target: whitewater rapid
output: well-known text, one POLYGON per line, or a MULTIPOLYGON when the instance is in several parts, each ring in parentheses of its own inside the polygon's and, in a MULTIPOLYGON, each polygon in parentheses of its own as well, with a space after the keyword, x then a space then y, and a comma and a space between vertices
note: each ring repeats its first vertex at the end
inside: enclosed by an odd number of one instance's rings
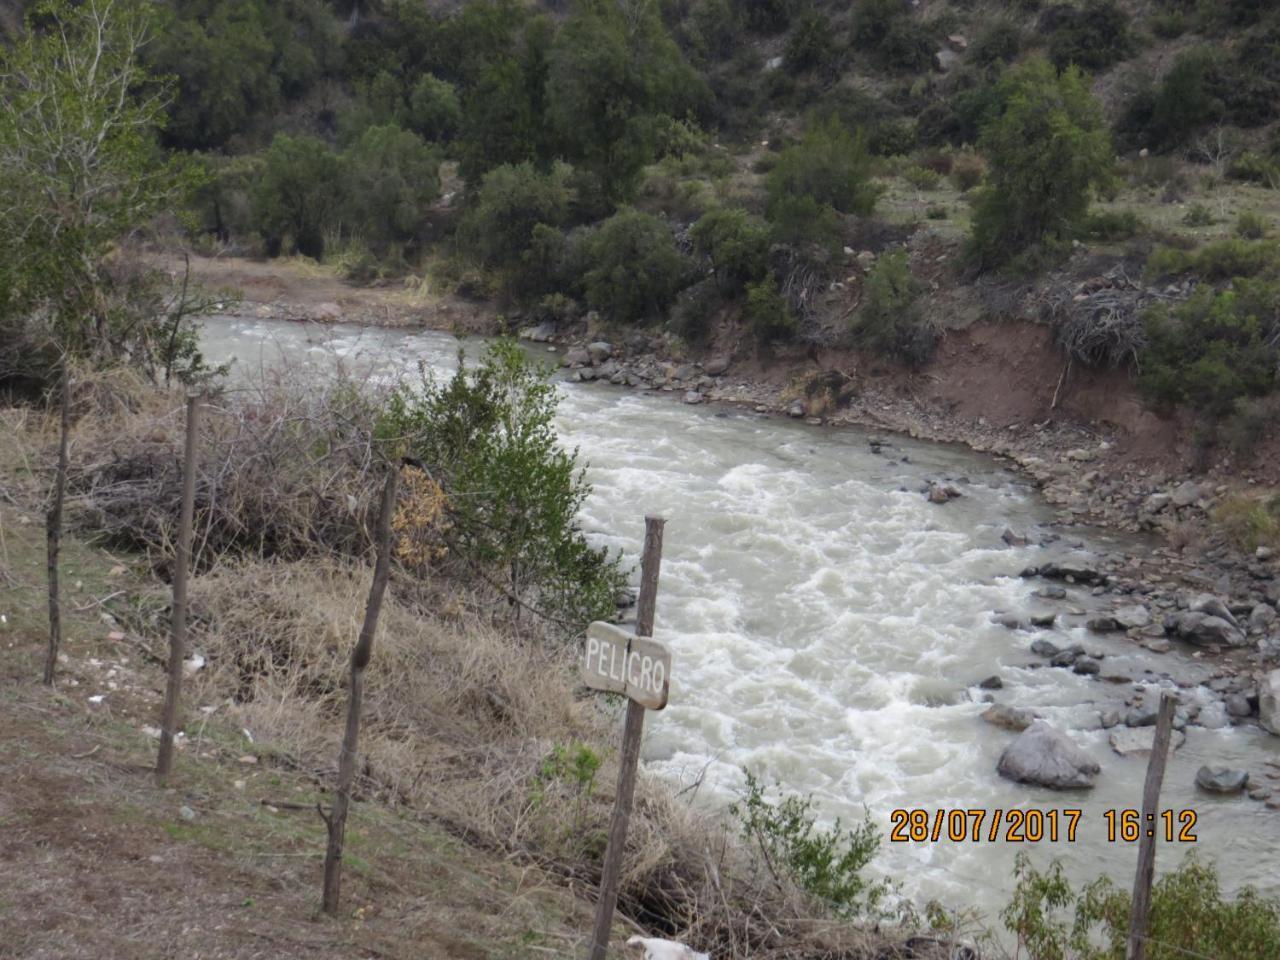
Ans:
MULTIPOLYGON (((856 823, 866 812, 886 833, 875 867, 918 904, 930 899, 995 916, 1009 897, 1014 856, 1025 849, 1041 867, 1056 855, 1078 879, 1106 873, 1126 888, 1132 881, 1137 845, 1108 841, 1104 810, 1139 807, 1145 760, 1114 755, 1097 723, 1098 709, 1120 704, 1131 690, 1033 664, 1029 634, 994 624, 994 610, 1023 614, 1044 606, 1018 572, 1032 564, 1142 548, 1099 531, 1055 530, 1052 512, 1030 485, 999 461, 956 447, 892 438, 877 453, 862 430, 821 428, 737 410, 680 404, 678 394, 644 393, 603 384, 561 384, 558 427, 567 446, 578 447, 593 488, 580 520, 592 541, 637 558, 645 513, 667 517, 655 633, 674 651, 670 705, 646 720, 645 769, 684 787, 696 783, 696 802, 726 803, 738 797, 745 769, 814 797, 824 818, 856 823), (985 692, 975 685, 992 674, 1003 678, 996 701, 1035 709, 1089 751, 1103 767, 1095 790, 1065 794, 1013 784, 995 775, 997 757, 1014 735, 980 721, 985 692), (895 809, 1003 809, 1082 809, 1075 842, 1017 844, 1004 841, 895 843, 887 839, 895 809), (930 504, 920 492, 926 481, 947 478, 964 494, 946 505, 930 504), (1047 546, 1009 547, 1000 540, 1004 528, 1056 541, 1047 546)), ((1175 865, 1190 848, 1218 865, 1228 890, 1247 884, 1280 896, 1280 814, 1246 798, 1212 798, 1193 787, 1194 772, 1204 762, 1243 766, 1262 779, 1264 758, 1280 759, 1280 739, 1245 727, 1215 731, 1191 728, 1185 746, 1170 758, 1161 807, 1197 812, 1197 843, 1159 843, 1158 872, 1175 865)), ((235 358, 237 375, 252 375, 283 360, 329 367, 336 361, 386 379, 411 372, 421 360, 443 374, 455 368, 458 340, 438 333, 221 317, 205 323, 201 347, 212 362, 235 358)), ((1156 656, 1126 640, 1093 636, 1079 626, 1046 632, 1058 646, 1080 641, 1107 654, 1107 665, 1208 675, 1184 650, 1156 656)), ((1086 588, 1073 588, 1058 610, 1097 606, 1086 588)))

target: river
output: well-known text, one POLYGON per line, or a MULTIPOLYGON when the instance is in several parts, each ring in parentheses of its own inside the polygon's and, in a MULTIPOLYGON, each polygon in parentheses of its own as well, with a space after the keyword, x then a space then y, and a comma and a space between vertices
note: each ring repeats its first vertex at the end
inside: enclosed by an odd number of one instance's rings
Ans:
MULTIPOLYGON (((1101 531, 1054 530, 1053 512, 1028 483, 995 459, 960 448, 894 437, 876 454, 862 430, 821 428, 732 409, 681 405, 678 394, 644 393, 598 383, 563 383, 558 424, 566 445, 579 447, 594 489, 581 518, 593 541, 637 558, 646 512, 667 517, 656 634, 673 649, 671 705, 647 719, 644 759, 647 770, 684 787, 700 779, 699 800, 726 804, 739 794, 743 767, 815 798, 824 817, 858 822, 866 810, 887 836, 875 865, 911 899, 981 910, 992 922, 1011 891, 1014 856, 1025 849, 1039 867, 1058 856, 1075 879, 1107 874, 1127 889, 1136 863, 1136 844, 1108 841, 1104 811, 1139 807, 1146 759, 1116 756, 1096 722, 1099 707, 1120 705, 1133 688, 1032 666, 1031 635, 991 623, 994 610, 1022 613, 1044 605, 1018 573, 1031 564, 1142 548, 1101 531), (1076 739, 1103 766, 1095 790, 1063 793, 1009 783, 995 774, 996 760, 1013 735, 983 722, 980 680, 995 673, 1004 680, 996 701, 1032 708, 1076 739), (1082 809, 1074 842, 888 842, 893 809, 1082 809), (954 480, 965 496, 945 505, 929 504, 919 490, 928 479, 954 480), (1051 545, 1008 548, 1000 539, 1005 527, 1042 539, 1059 535, 1051 545)), ((1246 884, 1280 896, 1280 814, 1244 797, 1213 798, 1194 787, 1194 772, 1205 762, 1243 767, 1264 783, 1264 758, 1280 759, 1280 740, 1250 726, 1211 731, 1192 726, 1185 745, 1169 758, 1161 807, 1196 811, 1196 843, 1159 843, 1157 872, 1170 868, 1191 848, 1216 864, 1229 891, 1246 884)), ((283 359, 330 368, 336 361, 389 378, 425 363, 445 374, 454 369, 458 340, 434 332, 222 318, 205 322, 201 345, 210 361, 236 359, 236 376, 253 376, 283 359)), ((1079 641, 1138 672, 1208 673, 1187 649, 1153 655, 1127 640, 1093 636, 1078 625, 1043 632, 1060 646, 1079 641)), ((1096 607, 1087 590, 1073 588, 1059 609, 1096 607)))

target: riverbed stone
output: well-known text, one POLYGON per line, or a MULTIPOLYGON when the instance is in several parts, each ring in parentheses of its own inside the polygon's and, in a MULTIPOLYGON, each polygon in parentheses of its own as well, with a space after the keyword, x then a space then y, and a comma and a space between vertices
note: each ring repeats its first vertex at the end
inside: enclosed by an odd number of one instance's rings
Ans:
POLYGON ((729 358, 721 356, 719 357, 713 357, 703 364, 703 369, 705 373, 711 376, 719 376, 725 373, 729 369, 731 362, 729 358))
POLYGON ((1244 790, 1249 780, 1249 775, 1247 771, 1229 768, 1224 766, 1211 766, 1207 765, 1202 767, 1197 771, 1195 779, 1196 785, 1207 792, 1219 794, 1235 794, 1244 790))
POLYGON ((1259 713, 1261 726, 1271 733, 1280 736, 1280 669, 1271 671, 1263 677, 1259 684, 1259 713))
POLYGON ((579 347, 567 350, 562 359, 562 365, 568 367, 589 365, 591 361, 590 355, 587 350, 579 347))
MULTIPOLYGON (((1108 739, 1113 750, 1122 756, 1132 756, 1152 752, 1156 731, 1156 727, 1126 728, 1112 730, 1108 739)), ((1170 743, 1171 750, 1177 750, 1185 743, 1186 735, 1181 731, 1174 729, 1170 743)))
POLYGON ((606 341, 596 341, 589 344, 586 349, 588 353, 590 361, 594 364, 599 364, 609 359, 613 356, 613 345, 606 341))
POLYGON ((1057 613, 1053 611, 1033 611, 1028 618, 1032 626, 1040 628, 1051 628, 1054 624, 1057 617, 1057 613))
POLYGON ((1114 616, 1104 616, 1091 617, 1086 624, 1087 628, 1096 633, 1106 633, 1117 632, 1123 629, 1120 623, 1114 616))
POLYGON ((981 718, 988 723, 1007 729, 1020 732, 1030 726, 1037 719, 1033 711, 1004 704, 994 704, 981 714, 981 718))
POLYGON ((1172 493, 1171 502, 1174 507, 1181 509, 1195 504, 1203 495, 1201 487, 1193 481, 1187 480, 1178 486, 1172 493))
POLYGON ((1219 645, 1233 647, 1245 645, 1248 641, 1243 631, 1224 618, 1201 611, 1192 610, 1173 615, 1166 623, 1166 630, 1184 640, 1199 646, 1219 645))
POLYGON ((1069 738, 1042 720, 1037 720, 1021 733, 1004 751, 998 761, 997 770, 1000 775, 1017 782, 1028 783, 1055 789, 1091 789, 1101 768, 1098 762, 1069 738))
POLYGON ((1002 533, 1001 538, 1005 544, 1012 547, 1021 546, 1027 546, 1029 543, 1029 538, 1024 535, 1020 535, 1016 533, 1010 528, 1006 527, 1002 533))
POLYGON ((1202 593, 1191 597, 1189 603, 1189 611, 1197 612, 1222 619, 1234 626, 1239 627, 1239 622, 1227 603, 1212 594, 1202 593))
POLYGON ((1127 629, 1143 628, 1151 624, 1152 620, 1149 608, 1141 604, 1133 604, 1120 607, 1113 612, 1112 616, 1122 628, 1127 629))
POLYGON ((1032 653, 1042 657, 1052 658, 1062 651, 1052 642, 1044 638, 1040 638, 1033 641, 1029 647, 1032 653))
POLYGON ((787 410, 788 417, 796 418, 802 418, 805 412, 803 403, 797 399, 791 403, 787 410))
POLYGON ((1101 665, 1097 659, 1087 656, 1077 657, 1071 668, 1075 674, 1089 676, 1095 676, 1099 674, 1101 670, 1101 665))
POLYGON ((1126 715, 1125 722, 1127 727, 1142 727, 1153 726, 1157 723, 1158 707, 1150 702, 1144 701, 1132 707, 1126 715))
POLYGON ((1247 697, 1240 693, 1230 693, 1224 699, 1225 709, 1232 718, 1244 719, 1252 716, 1253 710, 1247 697))
POLYGON ((703 399, 703 395, 696 391, 687 391, 683 398, 683 403, 694 405, 702 403, 703 399))
POLYGON ((1275 624, 1280 615, 1270 604, 1260 603, 1252 608, 1248 618, 1249 628, 1260 631, 1265 631, 1275 624))
POLYGON ((997 690, 1002 689, 1004 685, 1000 676, 996 675, 992 675, 980 681, 978 685, 980 689, 989 690, 997 690))

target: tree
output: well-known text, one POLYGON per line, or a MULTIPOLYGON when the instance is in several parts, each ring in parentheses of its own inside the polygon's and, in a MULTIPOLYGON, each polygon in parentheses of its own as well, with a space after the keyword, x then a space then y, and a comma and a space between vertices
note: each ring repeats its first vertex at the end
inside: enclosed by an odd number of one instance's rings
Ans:
POLYGON ((669 228, 660 219, 632 208, 624 208, 598 226, 583 238, 581 254, 584 265, 583 286, 587 303, 614 323, 632 323, 653 319, 670 304, 687 279, 688 263, 676 248, 669 228))
POLYGON ((395 391, 379 426, 380 438, 392 439, 427 466, 447 495, 450 553, 508 596, 518 620, 521 610, 530 609, 568 637, 581 632, 588 622, 612 615, 624 578, 617 559, 589 545, 576 527, 578 513, 590 491, 574 452, 559 444, 554 422, 558 397, 548 371, 533 364, 513 340, 491 343, 478 366, 464 364, 461 354, 456 374, 444 384, 428 376, 420 386, 395 391))
POLYGON ((62 510, 68 470, 72 366, 79 360, 100 365, 124 359, 147 365, 161 355, 167 369, 180 349, 198 363, 190 338, 178 337, 183 305, 168 337, 159 334, 168 318, 146 310, 159 282, 157 272, 132 273, 121 280, 110 259, 119 242, 161 210, 181 204, 194 182, 184 164, 164 161, 154 148, 154 137, 163 124, 169 89, 149 76, 139 58, 150 37, 155 9, 145 0, 50 0, 28 21, 26 31, 11 47, 0 47, 0 215, 0 333, 6 338, 0 353, 14 367, 0 370, 0 377, 24 374, 46 382, 59 377, 60 433, 54 492, 47 519, 50 633, 44 680, 53 683, 61 634, 58 581, 62 510))
POLYGON ((340 158, 322 141, 310 136, 291 137, 285 134, 277 134, 266 154, 262 174, 252 194, 252 220, 265 241, 269 253, 274 256, 281 252, 287 238, 299 253, 318 258, 323 252, 325 231, 332 226, 343 199, 340 158))
POLYGON ((871 162, 862 134, 851 135, 835 116, 830 116, 811 122, 802 141, 782 152, 766 181, 769 214, 771 219, 781 205, 791 198, 810 197, 821 207, 828 207, 841 213, 865 216, 872 212, 882 190, 870 180, 871 162))
POLYGON ((427 72, 419 77, 411 89, 406 117, 407 125, 426 140, 437 142, 448 142, 454 138, 462 123, 462 110, 455 86, 427 72))
POLYGON ((378 250, 384 252, 394 245, 411 245, 421 239, 428 209, 440 193, 439 153, 415 134, 393 125, 369 127, 343 158, 346 169, 345 188, 347 194, 345 223, 378 250))
POLYGON ((614 203, 624 202, 632 197, 642 167, 653 159, 655 118, 663 116, 682 116, 701 107, 708 97, 705 81, 684 59, 653 6, 641 2, 617 3, 610 0, 582 0, 557 35, 551 50, 546 88, 548 116, 567 159, 597 177, 607 198, 614 203))
POLYGON ((1113 166, 1111 143, 1098 102, 1091 94, 1086 77, 1074 66, 1060 73, 1046 60, 1039 57, 1007 72, 998 85, 1002 111, 983 128, 979 147, 991 166, 987 185, 978 196, 968 254, 981 270, 1008 263, 1016 257, 1028 262, 1051 244, 1068 239, 1086 216, 1093 187, 1108 180, 1113 166))
POLYGON ((741 290, 745 285, 757 279, 765 272, 769 243, 769 231, 766 223, 741 208, 717 207, 703 215, 692 228, 691 236, 695 249, 709 259, 718 284, 724 293, 731 295, 741 290))

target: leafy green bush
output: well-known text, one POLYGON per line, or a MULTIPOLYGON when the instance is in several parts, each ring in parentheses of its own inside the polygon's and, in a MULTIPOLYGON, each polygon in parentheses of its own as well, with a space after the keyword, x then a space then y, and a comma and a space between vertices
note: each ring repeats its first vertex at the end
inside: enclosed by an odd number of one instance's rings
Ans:
POLYGON ((965 148, 954 156, 949 176, 953 186, 962 193, 971 190, 980 185, 987 173, 987 165, 984 159, 971 149, 965 148))
POLYGON ((1182 224, 1199 228, 1213 225, 1216 221, 1212 211, 1205 205, 1201 203, 1195 203, 1190 206, 1182 218, 1182 224))
POLYGON ((928 70, 933 64, 935 44, 929 30, 912 15, 907 5, 897 0, 861 0, 854 8, 851 36, 854 47, 875 51, 883 63, 892 68, 910 71, 928 70))
POLYGON ((1262 215, 1252 211, 1246 211, 1239 214, 1234 229, 1235 234, 1242 239, 1251 240, 1260 240, 1266 237, 1269 231, 1268 222, 1262 215))
POLYGON ((1017 58, 1022 46, 1022 36, 1020 27, 1009 19, 996 19, 983 28, 970 45, 965 58, 974 65, 985 68, 1011 63, 1017 58))
POLYGON ((942 175, 937 171, 921 165, 914 165, 907 168, 903 175, 904 179, 912 186, 921 191, 936 190, 942 182, 942 175))
POLYGON ((786 29, 790 22, 796 5, 795 0, 734 0, 735 9, 739 12, 748 29, 766 35, 778 33, 786 29))
POLYGON ((345 190, 347 197, 343 219, 346 226, 364 238, 376 252, 385 253, 394 245, 412 245, 421 239, 429 207, 440 195, 440 156, 435 148, 427 144, 415 133, 389 125, 368 128, 343 157, 346 174, 345 190))
POLYGON ((507 593, 517 604, 514 610, 531 609, 566 639, 580 633, 589 621, 611 617, 625 580, 618 559, 590 546, 577 528, 579 510, 591 491, 575 454, 560 446, 554 423, 558 395, 546 369, 536 367, 513 340, 492 342, 477 367, 465 365, 460 354, 458 371, 446 382, 438 382, 428 371, 420 385, 399 387, 391 396, 378 426, 378 437, 422 461, 447 494, 449 554, 507 593))
MULTIPOLYGON (((1213 519, 1236 545, 1243 550, 1252 553, 1260 546, 1280 548, 1280 497, 1273 496, 1267 499, 1257 499, 1243 494, 1226 498, 1214 509, 1213 519)), ((1270 401, 1252 401, 1258 408, 1259 413, 1274 416, 1278 411, 1274 398, 1270 401)), ((1253 436, 1249 443, 1255 442, 1264 424, 1255 423, 1248 428, 1253 436)), ((1243 452, 1237 449, 1238 456, 1243 452)))
POLYGON ((692 228, 691 237, 695 250, 710 260, 716 281, 726 294, 732 295, 764 274, 769 244, 769 228, 763 220, 739 208, 718 207, 703 215, 692 228))
MULTIPOLYGON (((1263 898, 1248 887, 1232 900, 1223 898, 1216 871, 1191 855, 1174 871, 1162 876, 1152 890, 1148 955, 1153 960, 1176 960, 1187 957, 1266 957, 1280 955, 1280 901, 1263 898)), ((1129 894, 1104 877, 1087 884, 1077 892, 1063 874, 1060 862, 1054 861, 1044 873, 1036 870, 1025 853, 1019 853, 1015 864, 1016 891, 1001 916, 1007 929, 1016 936, 1019 947, 1026 949, 1028 960, 1121 960, 1125 956, 1131 905, 1129 894)))
POLYGON ((1118 211, 1096 211, 1088 214, 1082 224, 1082 235, 1091 240, 1106 242, 1132 238, 1142 229, 1143 223, 1134 210, 1120 210, 1118 211))
POLYGON ((771 221, 800 225, 798 209, 804 207, 805 213, 820 216, 823 209, 849 214, 870 215, 882 190, 870 180, 871 161, 861 134, 853 136, 833 117, 811 122, 802 141, 782 151, 766 178, 767 214, 771 221))
POLYGON ((1238 279, 1229 290, 1219 292, 1205 285, 1178 307, 1153 309, 1144 320, 1148 344, 1141 358, 1140 387, 1158 403, 1183 404, 1214 418, 1231 413, 1239 399, 1264 395, 1276 387, 1277 364, 1280 360, 1280 285, 1267 281, 1238 279))
POLYGON ((1148 276, 1159 277, 1185 273, 1192 273, 1212 282, 1226 281, 1238 277, 1251 277, 1274 274, 1280 270, 1280 245, 1273 241, 1249 241, 1232 238, 1208 244, 1196 250, 1187 251, 1163 246, 1152 252, 1145 267, 1148 276))
POLYGON ((818 829, 813 799, 794 795, 771 801, 764 785, 749 771, 744 771, 747 783, 744 799, 730 807, 730 814, 736 818, 743 838, 759 850, 770 869, 783 871, 788 879, 822 903, 837 916, 846 917, 875 915, 889 888, 886 883, 869 880, 861 874, 879 850, 880 833, 868 815, 856 828, 843 829, 839 820, 828 830, 818 829))
POLYGON ((323 254, 325 232, 334 222, 344 200, 344 182, 341 160, 322 140, 308 136, 291 137, 285 134, 277 134, 266 154, 261 176, 253 190, 251 198, 251 216, 255 227, 263 237, 269 254, 274 256, 284 250, 287 240, 298 253, 317 258, 323 254))
POLYGON ((690 343, 702 343, 711 331, 713 317, 725 304, 724 296, 714 278, 705 278, 684 289, 678 294, 670 312, 669 328, 690 343))
POLYGON ((1113 0, 1087 0, 1080 8, 1064 7, 1054 8, 1053 27, 1049 35, 1049 59, 1060 69, 1073 65, 1089 71, 1103 70, 1124 59, 1132 53, 1133 43, 1129 30, 1130 16, 1113 0))
POLYGON ((1245 151, 1234 159, 1228 169, 1228 176, 1236 180, 1257 183, 1272 189, 1280 189, 1280 162, 1251 151, 1245 151))
POLYGON ((908 257, 904 250, 882 255, 867 275, 861 303, 853 321, 852 332, 857 342, 880 353, 916 366, 926 363, 938 341, 937 327, 925 320, 919 304, 920 286, 911 273, 908 257))
POLYGON ((448 142, 456 136, 462 125, 462 114, 461 103, 454 85, 426 72, 414 84, 409 94, 405 117, 406 126, 428 141, 448 142))
POLYGON ((488 266, 507 269, 517 266, 532 244, 536 227, 541 224, 559 228, 568 225, 575 196, 570 183, 572 171, 566 164, 558 163, 544 173, 528 162, 517 165, 501 165, 485 174, 471 206, 459 226, 459 236, 464 246, 488 266))
POLYGON ((983 269, 1036 255, 1038 250, 1069 238, 1087 213, 1092 189, 1110 178, 1113 160, 1110 141, 1098 103, 1090 91, 1086 78, 1073 66, 1059 73, 1047 60, 1036 58, 1008 71, 998 83, 1003 112, 984 127, 980 146, 991 167, 987 186, 978 194, 968 255, 983 269))
POLYGON ((831 65, 836 54, 831 24, 825 16, 816 11, 808 11, 797 23, 790 36, 785 51, 785 62, 787 69, 795 73, 811 70, 823 70, 831 65))
POLYGON ((797 328, 795 318, 789 306, 779 291, 776 279, 770 273, 762 279, 747 286, 744 314, 748 326, 758 343, 763 345, 793 337, 797 328))
POLYGON ((580 241, 580 258, 584 268, 582 283, 587 303, 612 323, 639 323, 657 318, 689 279, 689 264, 676 248, 669 228, 663 221, 633 208, 624 208, 587 233, 580 241))

